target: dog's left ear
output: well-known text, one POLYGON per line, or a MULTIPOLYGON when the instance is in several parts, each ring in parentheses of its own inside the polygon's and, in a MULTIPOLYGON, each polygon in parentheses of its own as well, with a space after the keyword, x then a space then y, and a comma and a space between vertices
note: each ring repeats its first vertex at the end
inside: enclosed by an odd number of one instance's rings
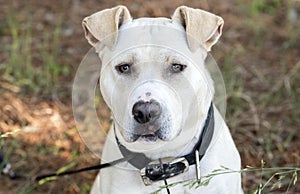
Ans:
POLYGON ((187 39, 190 48, 193 52, 199 47, 199 43, 206 51, 210 51, 212 46, 217 42, 221 35, 224 22, 222 18, 211 13, 198 9, 190 8, 186 6, 179 6, 175 11, 172 17, 172 22, 177 22, 184 26, 186 31, 187 39))
POLYGON ((85 36, 89 43, 93 46, 95 46, 98 42, 102 42, 103 44, 107 46, 111 49, 114 47, 117 41, 118 31, 119 27, 124 23, 128 22, 132 20, 131 16, 128 10, 125 6, 117 6, 110 9, 106 9, 93 14, 83 19, 82 24, 85 34, 85 36))

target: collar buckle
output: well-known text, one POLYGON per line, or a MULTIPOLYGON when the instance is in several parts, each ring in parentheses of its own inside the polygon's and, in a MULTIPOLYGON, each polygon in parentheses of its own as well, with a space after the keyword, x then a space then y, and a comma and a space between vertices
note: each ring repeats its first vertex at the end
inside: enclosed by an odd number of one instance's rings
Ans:
POLYGON ((146 186, 150 185, 154 182, 170 178, 185 172, 189 169, 189 164, 186 158, 182 157, 180 158, 165 158, 158 160, 150 162, 147 166, 142 169, 141 170, 141 177, 143 181, 146 186))

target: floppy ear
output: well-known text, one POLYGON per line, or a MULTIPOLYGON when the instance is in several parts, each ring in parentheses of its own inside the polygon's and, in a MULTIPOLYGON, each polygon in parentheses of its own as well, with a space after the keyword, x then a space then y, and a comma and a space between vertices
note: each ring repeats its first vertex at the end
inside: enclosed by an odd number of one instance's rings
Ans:
POLYGON ((175 11, 172 17, 172 22, 177 22, 184 26, 186 31, 188 44, 191 50, 194 51, 199 47, 199 44, 208 51, 210 51, 212 46, 217 42, 222 33, 223 23, 224 25, 224 20, 220 17, 208 12, 199 9, 195 9, 184 6, 179 6, 175 11))
POLYGON ((125 6, 118 6, 110 9, 106 9, 93 14, 83 19, 82 24, 85 34, 85 36, 89 43, 93 46, 95 46, 99 41, 103 43, 111 49, 115 46, 117 40, 118 32, 119 27, 124 23, 131 21, 132 21, 132 19, 128 10, 125 6))

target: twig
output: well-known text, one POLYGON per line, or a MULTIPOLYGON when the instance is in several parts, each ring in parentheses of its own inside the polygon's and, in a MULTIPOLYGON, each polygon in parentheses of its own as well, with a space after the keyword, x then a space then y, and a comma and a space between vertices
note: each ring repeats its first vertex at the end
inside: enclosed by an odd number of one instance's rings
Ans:
POLYGON ((297 177, 297 172, 299 172, 300 171, 300 167, 282 167, 264 168, 264 166, 262 163, 262 167, 258 168, 247 166, 246 168, 239 170, 234 170, 224 167, 222 167, 219 169, 214 170, 213 172, 201 178, 201 181, 197 180, 191 180, 179 181, 172 183, 168 185, 159 187, 159 189, 151 193, 152 194, 157 194, 161 191, 167 187, 169 188, 174 187, 181 184, 186 187, 187 186, 191 189, 195 187, 196 188, 203 186, 207 186, 212 178, 216 176, 221 175, 232 173, 246 173, 250 172, 261 171, 261 173, 266 172, 280 171, 275 173, 269 178, 265 184, 260 184, 258 189, 256 190, 255 194, 260 194, 262 190, 266 188, 266 187, 275 176, 293 173, 293 175, 288 187, 287 191, 287 193, 292 183, 293 184, 296 185, 297 177))

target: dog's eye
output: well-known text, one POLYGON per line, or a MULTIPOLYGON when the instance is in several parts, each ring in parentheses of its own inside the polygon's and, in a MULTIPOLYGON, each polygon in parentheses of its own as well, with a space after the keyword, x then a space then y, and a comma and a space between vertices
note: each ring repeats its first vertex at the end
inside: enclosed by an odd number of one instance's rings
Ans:
POLYGON ((129 73, 130 71, 130 69, 131 65, 129 64, 122 64, 117 66, 116 65, 116 70, 121 73, 129 73))
POLYGON ((179 63, 174 63, 173 65, 172 63, 171 70, 172 72, 177 73, 182 72, 186 67, 186 65, 178 64, 179 63))

